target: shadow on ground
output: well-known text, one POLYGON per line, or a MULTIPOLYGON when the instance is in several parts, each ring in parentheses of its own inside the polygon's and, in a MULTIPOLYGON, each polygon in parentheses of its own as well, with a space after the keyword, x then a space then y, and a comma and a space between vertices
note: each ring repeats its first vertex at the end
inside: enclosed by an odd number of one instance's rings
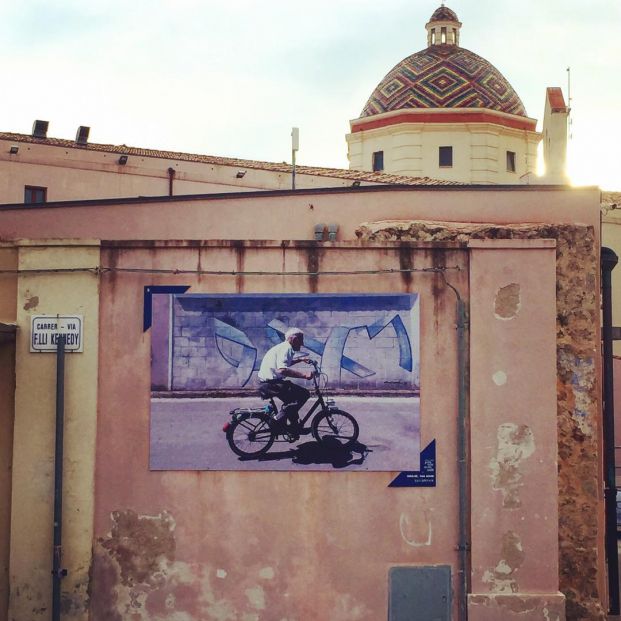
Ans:
POLYGON ((307 465, 314 464, 329 464, 336 469, 345 468, 351 465, 362 465, 371 451, 366 445, 357 442, 348 447, 344 447, 335 439, 330 438, 323 442, 309 441, 285 451, 274 452, 255 458, 240 458, 240 461, 249 461, 254 460, 262 462, 277 461, 289 459, 295 464, 307 465))

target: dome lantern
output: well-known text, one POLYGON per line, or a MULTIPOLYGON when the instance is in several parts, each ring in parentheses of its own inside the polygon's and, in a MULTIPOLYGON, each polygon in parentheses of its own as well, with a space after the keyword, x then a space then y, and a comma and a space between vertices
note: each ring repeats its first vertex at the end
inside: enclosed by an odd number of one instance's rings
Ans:
POLYGON ((441 45, 459 45, 459 37, 461 25, 455 12, 442 4, 437 10, 435 10, 426 26, 428 35, 427 40, 428 46, 441 45))

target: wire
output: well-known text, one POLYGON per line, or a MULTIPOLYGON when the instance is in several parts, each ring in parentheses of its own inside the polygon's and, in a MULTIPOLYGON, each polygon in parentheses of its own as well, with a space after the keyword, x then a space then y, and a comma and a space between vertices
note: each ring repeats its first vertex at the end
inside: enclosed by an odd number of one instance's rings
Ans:
POLYGON ((444 273, 448 271, 461 271, 462 267, 456 266, 448 267, 412 268, 394 268, 370 270, 312 271, 243 271, 209 270, 171 269, 133 268, 103 267, 66 268, 15 269, 0 269, 0 274, 16 274, 71 273, 91 273, 95 275, 113 273, 132 273, 155 274, 186 275, 237 276, 310 276, 367 275, 417 273, 444 273))

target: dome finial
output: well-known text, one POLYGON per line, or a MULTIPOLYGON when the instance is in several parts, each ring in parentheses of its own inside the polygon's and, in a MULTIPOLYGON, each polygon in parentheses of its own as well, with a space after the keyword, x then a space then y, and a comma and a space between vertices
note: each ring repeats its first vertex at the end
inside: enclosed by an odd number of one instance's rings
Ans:
POLYGON ((437 45, 459 45, 459 32, 462 25, 454 11, 445 6, 445 2, 443 0, 440 7, 435 10, 426 26, 428 34, 428 46, 437 45))

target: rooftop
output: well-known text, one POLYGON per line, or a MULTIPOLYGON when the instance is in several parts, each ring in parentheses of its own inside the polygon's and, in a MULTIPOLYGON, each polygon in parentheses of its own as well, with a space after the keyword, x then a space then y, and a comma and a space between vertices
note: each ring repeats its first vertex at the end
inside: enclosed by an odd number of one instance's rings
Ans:
MULTIPOLYGON (((24 134, 0 132, 0 141, 44 145, 66 149, 69 148, 97 152, 115 153, 121 155, 156 158, 270 171, 290 174, 293 168, 290 164, 214 156, 119 145, 88 143, 84 145, 78 144, 72 140, 56 138, 37 138, 24 134)), ((459 182, 439 180, 426 177, 413 177, 375 172, 368 172, 334 168, 303 166, 297 165, 296 173, 321 177, 338 178, 347 180, 381 184, 414 185, 463 185, 459 182)))

